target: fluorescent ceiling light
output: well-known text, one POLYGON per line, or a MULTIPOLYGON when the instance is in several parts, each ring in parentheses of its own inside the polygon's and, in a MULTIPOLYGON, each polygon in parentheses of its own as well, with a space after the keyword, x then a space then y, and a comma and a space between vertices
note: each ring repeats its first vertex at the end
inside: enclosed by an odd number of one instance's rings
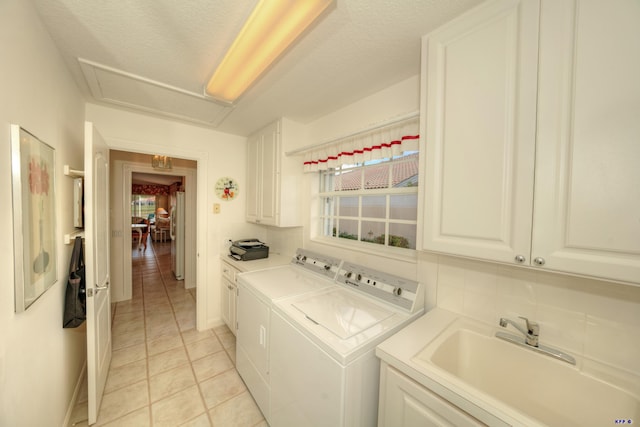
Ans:
POLYGON ((290 46, 305 29, 311 25, 334 0, 260 0, 229 50, 208 83, 206 89, 206 94, 220 100, 230 103, 234 101, 276 60, 285 49, 290 46))

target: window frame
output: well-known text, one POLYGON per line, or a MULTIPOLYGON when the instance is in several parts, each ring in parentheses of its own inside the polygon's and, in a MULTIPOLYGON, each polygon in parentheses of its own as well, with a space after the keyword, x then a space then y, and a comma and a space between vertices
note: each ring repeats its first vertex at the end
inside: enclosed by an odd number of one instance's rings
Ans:
POLYGON ((318 238, 324 242, 333 244, 355 246, 379 251, 381 249, 394 251, 410 251, 415 252, 417 247, 418 228, 419 185, 417 179, 414 185, 398 187, 393 187, 393 168, 400 163, 414 161, 419 162, 419 157, 411 160, 406 158, 414 153, 417 157, 418 152, 412 152, 389 159, 384 159, 352 165, 344 165, 326 170, 318 171, 319 182, 316 188, 319 203, 316 222, 318 229, 318 238), (391 197, 398 195, 416 195, 416 206, 415 219, 399 219, 391 218, 391 197), (410 225, 415 226, 415 234, 412 239, 414 247, 405 248, 400 246, 389 245, 390 231, 391 224, 410 225), (367 169, 379 166, 384 163, 388 163, 387 184, 386 188, 366 188, 365 178, 367 169), (386 200, 384 206, 385 212, 384 217, 362 217, 363 204, 361 199, 366 196, 384 196, 386 200), (369 222, 384 223, 384 240, 383 244, 372 241, 363 240, 363 224, 369 222), (357 171, 360 175, 359 189, 347 189, 335 190, 335 177, 343 176, 349 171, 357 171), (340 220, 357 221, 357 234, 355 239, 340 237, 334 234, 340 233, 340 220), (340 214, 340 201, 346 197, 357 197, 357 216, 340 214), (330 207, 325 206, 330 200, 334 205, 330 207), (327 191, 327 187, 332 189, 327 191))

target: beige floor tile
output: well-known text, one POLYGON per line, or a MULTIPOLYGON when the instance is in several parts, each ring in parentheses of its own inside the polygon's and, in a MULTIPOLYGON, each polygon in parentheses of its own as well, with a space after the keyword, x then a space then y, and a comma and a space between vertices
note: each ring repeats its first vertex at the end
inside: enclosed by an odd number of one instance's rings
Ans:
POLYGON ((145 343, 145 334, 143 329, 139 331, 130 332, 122 334, 113 334, 112 339, 112 350, 118 350, 123 348, 130 347, 136 345, 145 343))
POLYGON ((175 322, 171 323, 167 323, 160 325, 152 327, 147 328, 146 332, 148 340, 154 340, 164 335, 169 335, 180 332, 175 322))
POLYGON ((112 353, 111 368, 119 367, 139 360, 145 359, 147 355, 145 343, 141 343, 143 344, 139 344, 125 348, 113 351, 112 353))
POLYGON ((226 348, 225 350, 235 367, 236 361, 236 347, 226 348))
POLYGON ((120 336, 138 333, 144 333, 144 322, 142 318, 137 320, 123 322, 115 320, 112 329, 112 336, 120 336))
POLYGON ((125 416, 103 425, 105 427, 151 427, 151 419, 150 410, 148 406, 146 406, 125 416))
POLYGON ((230 370, 200 383, 200 389, 202 392, 207 408, 213 408, 221 403, 226 401, 246 391, 246 387, 240 377, 235 370, 230 370))
POLYGON ((149 358, 149 375, 154 376, 160 373, 174 368, 184 364, 188 364, 189 360, 186 353, 185 348, 182 347, 173 349, 149 358))
POLYGON ((223 348, 216 336, 212 336, 203 340, 202 340, 187 344, 186 346, 189 357, 191 361, 197 360, 203 357, 223 350, 223 348))
POLYGON ((215 376, 234 368, 234 366, 232 362, 224 351, 222 351, 204 357, 193 362, 192 361, 192 366, 198 382, 202 382, 207 379, 215 376))
POLYGON ((229 332, 217 333, 216 333, 220 341, 225 349, 230 348, 235 348, 236 344, 236 338, 231 331, 227 331, 229 332))
POLYGON ((187 364, 181 366, 151 377, 149 380, 151 401, 154 402, 169 396, 196 384, 193 372, 191 366, 187 364))
POLYGON ((147 348, 149 356, 153 356, 175 348, 181 347, 184 345, 180 334, 176 332, 176 333, 161 336, 147 343, 147 348))
POLYGON ((220 426, 231 427, 246 427, 253 426, 263 421, 263 416, 250 394, 245 392, 228 401, 212 409, 209 413, 214 427, 220 426))
POLYGON ((195 316, 194 318, 184 319, 179 319, 178 322, 180 331, 183 331, 195 328, 196 326, 196 321, 195 316))
POLYGON ((98 422, 102 424, 110 422, 139 409, 149 405, 148 384, 146 380, 128 386, 111 393, 105 394, 103 398, 99 413, 98 422))
POLYGON ((197 386, 194 386, 152 404, 152 414, 154 427, 168 426, 173 427, 178 425, 187 420, 195 418, 205 412, 201 397, 197 386))
POLYGON ((113 391, 134 383, 136 383, 147 378, 147 373, 146 368, 147 362, 146 358, 141 360, 117 367, 113 367, 109 370, 105 388, 105 393, 109 393, 113 391))
POLYGON ((211 423, 209 419, 209 417, 207 413, 205 413, 192 420, 190 420, 183 424, 180 424, 180 427, 211 427, 211 423))
POLYGON ((210 330, 199 331, 194 328, 187 330, 181 332, 184 342, 187 344, 208 338, 214 335, 212 331, 210 330))

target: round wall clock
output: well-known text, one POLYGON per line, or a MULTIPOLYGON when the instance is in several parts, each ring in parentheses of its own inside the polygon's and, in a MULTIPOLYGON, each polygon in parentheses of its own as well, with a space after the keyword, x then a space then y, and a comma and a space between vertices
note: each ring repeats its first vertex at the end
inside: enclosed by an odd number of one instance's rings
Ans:
POLYGON ((218 179, 215 186, 215 190, 217 197, 223 200, 230 201, 237 197, 239 191, 237 183, 235 179, 227 177, 223 177, 218 179))

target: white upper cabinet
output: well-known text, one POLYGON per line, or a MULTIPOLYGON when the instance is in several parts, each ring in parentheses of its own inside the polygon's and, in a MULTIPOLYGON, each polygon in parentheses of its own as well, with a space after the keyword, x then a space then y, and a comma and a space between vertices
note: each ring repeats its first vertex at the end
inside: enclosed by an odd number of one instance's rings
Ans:
POLYGON ((299 158, 289 158, 284 155, 284 147, 288 138, 299 138, 300 133, 297 124, 287 119, 282 118, 257 132, 249 137, 247 151, 248 158, 247 201, 247 221, 265 225, 284 227, 301 226, 300 190, 300 184, 302 176, 302 165, 299 158))
POLYGON ((541 4, 538 120, 532 256, 544 260, 545 268, 640 283, 640 1, 634 0, 582 1, 548 1, 541 4))
POLYGON ((528 254, 530 247, 535 145, 535 123, 538 38, 538 2, 502 0, 486 3, 423 38, 421 111, 422 159, 425 179, 420 185, 425 188, 422 248, 460 255, 512 262, 517 254, 528 254))
POLYGON ((640 78, 640 3, 634 0, 596 1, 553 0, 495 0, 486 3, 423 38, 422 119, 424 183, 422 249, 640 284, 640 78))

